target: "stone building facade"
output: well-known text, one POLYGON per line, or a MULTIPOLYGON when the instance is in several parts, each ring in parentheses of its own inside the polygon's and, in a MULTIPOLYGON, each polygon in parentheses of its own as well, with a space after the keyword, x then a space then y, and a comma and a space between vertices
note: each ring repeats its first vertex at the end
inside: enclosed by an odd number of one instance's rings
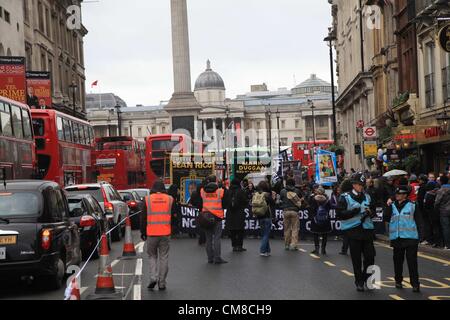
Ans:
POLYGON ((24 48, 24 11, 21 5, 17 5, 21 1, 13 0, 4 0, 0 2, 0 34, 2 35, 0 38, 0 56, 24 56, 25 51, 24 48))

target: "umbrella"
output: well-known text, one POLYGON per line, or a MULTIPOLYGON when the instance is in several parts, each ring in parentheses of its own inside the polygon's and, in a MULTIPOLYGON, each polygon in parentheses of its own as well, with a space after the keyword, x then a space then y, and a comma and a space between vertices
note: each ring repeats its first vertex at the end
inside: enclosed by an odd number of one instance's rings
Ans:
POLYGON ((387 172, 383 175, 384 177, 399 176, 407 175, 408 173, 406 171, 400 170, 392 170, 388 172, 387 172))

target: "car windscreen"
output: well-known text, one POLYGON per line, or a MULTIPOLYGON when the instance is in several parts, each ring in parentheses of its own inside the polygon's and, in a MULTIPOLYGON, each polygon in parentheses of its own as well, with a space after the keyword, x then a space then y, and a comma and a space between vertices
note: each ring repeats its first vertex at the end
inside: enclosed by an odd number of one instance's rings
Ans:
POLYGON ((94 197, 97 201, 101 203, 104 202, 103 196, 100 188, 98 187, 78 188, 76 187, 72 188, 70 187, 65 189, 69 194, 69 195, 74 194, 89 194, 94 197))
POLYGON ((39 215, 41 206, 41 195, 37 193, 31 192, 0 192, 0 217, 14 217, 31 216, 35 216, 39 215))
POLYGON ((79 217, 83 215, 82 199, 76 198, 68 198, 68 204, 71 218, 72 217, 79 217))
POLYGON ((145 191, 141 191, 139 190, 135 192, 140 196, 138 197, 143 198, 147 196, 148 194, 149 193, 145 191))
POLYGON ((121 197, 123 201, 129 201, 133 200, 133 197, 131 193, 129 192, 119 192, 121 197))

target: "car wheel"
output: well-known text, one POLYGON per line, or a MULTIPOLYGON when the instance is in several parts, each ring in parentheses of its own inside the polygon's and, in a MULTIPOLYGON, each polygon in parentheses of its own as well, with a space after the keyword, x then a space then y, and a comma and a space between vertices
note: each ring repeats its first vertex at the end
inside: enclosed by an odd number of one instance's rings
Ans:
MULTIPOLYGON (((113 227, 117 226, 112 232, 112 241, 121 241, 122 237, 122 229, 121 231, 122 226, 120 225, 118 226, 116 225, 113 227)), ((118 220, 120 223, 120 218, 121 220, 120 216, 118 220)))

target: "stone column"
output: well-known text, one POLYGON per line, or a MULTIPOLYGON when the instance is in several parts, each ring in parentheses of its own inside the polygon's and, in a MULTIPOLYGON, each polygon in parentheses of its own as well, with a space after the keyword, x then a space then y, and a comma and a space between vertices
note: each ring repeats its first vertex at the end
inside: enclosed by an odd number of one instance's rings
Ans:
POLYGON ((172 41, 173 61, 174 85, 174 93, 191 93, 190 53, 189 46, 188 17, 187 19, 187 5, 186 0, 171 0, 172 41))
POLYGON ((207 124, 206 120, 207 119, 203 120, 203 133, 202 138, 203 136, 203 141, 205 141, 207 137, 207 124))
POLYGON ((219 143, 217 127, 216 119, 213 119, 213 127, 214 141, 216 145, 217 151, 219 150, 219 143))
POLYGON ((243 119, 244 118, 240 118, 240 127, 241 143, 241 147, 245 147, 245 123, 243 119))

